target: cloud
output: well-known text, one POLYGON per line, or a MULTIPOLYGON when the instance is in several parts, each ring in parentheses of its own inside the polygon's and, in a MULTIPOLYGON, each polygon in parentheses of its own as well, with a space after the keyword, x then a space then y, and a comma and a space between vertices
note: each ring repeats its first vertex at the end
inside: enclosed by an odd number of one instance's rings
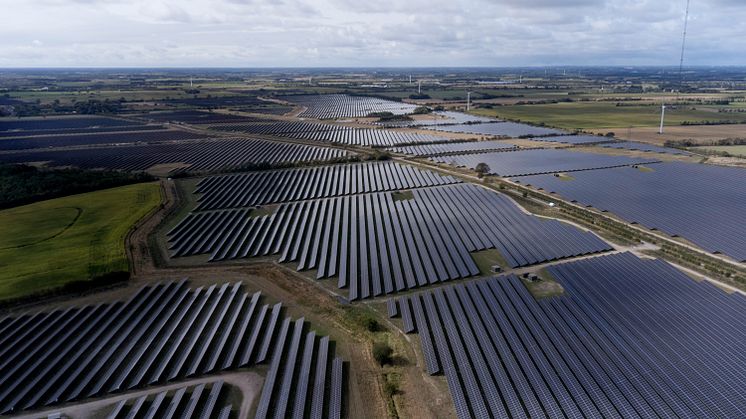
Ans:
MULTIPOLYGON (((370 2, 351 0, 30 0, 21 2, 0 1, 4 21, 0 28, 0 67, 35 66, 472 66, 549 65, 675 65, 678 61, 685 1, 633 0, 389 0, 370 2)), ((698 0, 692 3, 686 57, 688 65, 746 65, 746 24, 746 5, 740 0, 698 0)))

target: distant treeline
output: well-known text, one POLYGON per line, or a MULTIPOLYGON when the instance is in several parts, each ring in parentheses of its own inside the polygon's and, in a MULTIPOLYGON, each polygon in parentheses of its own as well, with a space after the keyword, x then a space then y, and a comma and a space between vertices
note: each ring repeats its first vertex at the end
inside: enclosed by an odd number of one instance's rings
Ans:
POLYGON ((25 165, 0 165, 0 208, 9 208, 49 199, 136 183, 154 180, 153 176, 143 173, 128 173, 112 171, 95 171, 75 169, 48 170, 25 165))

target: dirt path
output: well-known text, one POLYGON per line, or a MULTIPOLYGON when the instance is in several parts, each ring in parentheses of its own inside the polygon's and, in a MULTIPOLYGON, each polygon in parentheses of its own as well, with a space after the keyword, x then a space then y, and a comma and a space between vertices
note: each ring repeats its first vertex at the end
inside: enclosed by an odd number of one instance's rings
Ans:
POLYGON ((52 409, 47 409, 17 416, 20 419, 33 419, 47 416, 54 413, 62 413, 74 419, 83 418, 93 418, 97 412, 107 408, 113 408, 116 403, 126 399, 133 399, 145 395, 158 393, 204 383, 209 383, 221 380, 239 389, 242 394, 242 404, 239 411, 239 418, 247 418, 254 401, 260 394, 264 378, 254 372, 231 372, 233 373, 217 374, 156 387, 119 394, 115 396, 102 398, 97 400, 80 404, 52 409))

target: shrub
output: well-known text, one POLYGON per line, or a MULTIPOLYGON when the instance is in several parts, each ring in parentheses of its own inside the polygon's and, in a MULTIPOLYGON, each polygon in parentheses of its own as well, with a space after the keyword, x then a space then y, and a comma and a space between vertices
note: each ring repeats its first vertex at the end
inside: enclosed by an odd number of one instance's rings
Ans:
POLYGON ((393 350, 387 343, 383 342, 376 342, 373 346, 373 351, 372 349, 374 359, 382 366, 387 364, 391 364, 392 360, 393 350))

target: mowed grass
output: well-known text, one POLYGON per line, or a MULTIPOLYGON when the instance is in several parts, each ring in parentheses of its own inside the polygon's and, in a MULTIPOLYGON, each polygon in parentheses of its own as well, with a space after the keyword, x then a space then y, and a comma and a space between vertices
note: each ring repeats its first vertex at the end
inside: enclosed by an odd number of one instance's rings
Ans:
POLYGON ((142 183, 44 201, 32 204, 0 211, 0 300, 16 298, 49 290, 73 281, 80 281, 118 271, 128 271, 129 267, 124 248, 124 239, 131 226, 160 203, 160 191, 157 183, 142 183))
MULTIPOLYGON (((571 102, 566 103, 527 105, 516 105, 496 107, 492 109, 478 109, 472 112, 479 115, 510 119, 537 124, 542 123, 547 125, 571 130, 578 129, 586 130, 593 129, 640 127, 657 127, 660 122, 660 114, 661 110, 659 106, 617 106, 613 103, 605 102, 571 102)), ((718 113, 716 109, 711 107, 700 106, 693 110, 691 106, 681 106, 677 108, 666 108, 665 125, 679 125, 685 121, 698 123, 704 121, 714 122, 723 121, 746 121, 746 114, 730 113, 718 113)))
POLYGON ((706 150, 720 152, 726 152, 734 156, 746 157, 746 145, 734 145, 732 146, 702 146, 690 149, 693 151, 702 150, 706 150))

